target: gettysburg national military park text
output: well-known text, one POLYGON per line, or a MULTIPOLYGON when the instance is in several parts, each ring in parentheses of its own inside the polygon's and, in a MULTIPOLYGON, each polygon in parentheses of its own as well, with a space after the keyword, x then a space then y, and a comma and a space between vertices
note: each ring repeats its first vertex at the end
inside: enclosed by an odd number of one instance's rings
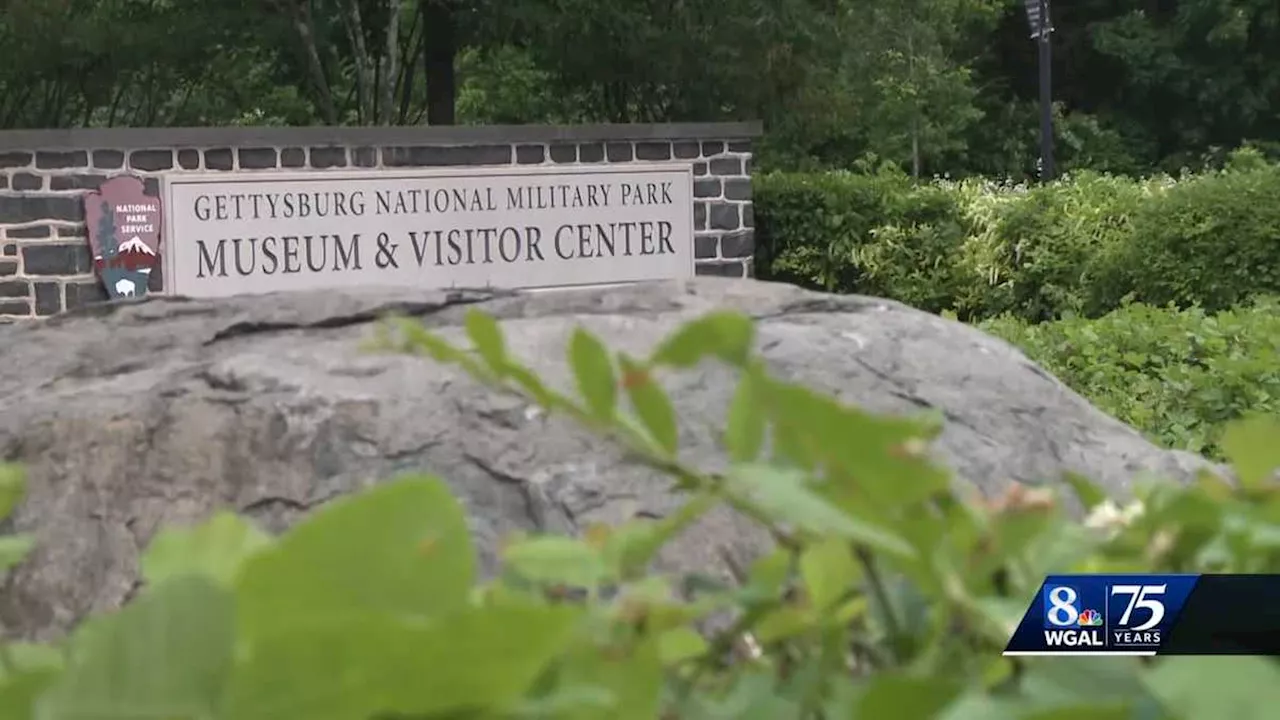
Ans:
POLYGON ((183 214, 208 227, 195 240, 196 278, 305 273, 325 273, 398 268, 407 263, 419 268, 441 268, 464 265, 542 263, 550 259, 575 262, 677 254, 672 220, 609 218, 612 209, 635 208, 648 211, 680 204, 679 211, 687 211, 688 198, 675 196, 672 180, 594 177, 588 182, 561 182, 532 175, 525 177, 505 176, 503 186, 449 187, 438 181, 399 182, 393 187, 315 190, 267 187, 255 192, 197 193, 183 214), (301 221, 308 227, 292 232, 238 233, 234 236, 209 237, 207 232, 232 221, 263 227, 279 226, 280 221, 301 221), (396 229, 382 227, 386 218, 396 218, 396 229), (353 230, 326 229, 327 220, 353 230), (586 214, 599 216, 576 223, 572 216, 586 214), (558 222, 548 224, 537 222, 552 215, 558 222), (522 221, 511 223, 514 212, 522 221))

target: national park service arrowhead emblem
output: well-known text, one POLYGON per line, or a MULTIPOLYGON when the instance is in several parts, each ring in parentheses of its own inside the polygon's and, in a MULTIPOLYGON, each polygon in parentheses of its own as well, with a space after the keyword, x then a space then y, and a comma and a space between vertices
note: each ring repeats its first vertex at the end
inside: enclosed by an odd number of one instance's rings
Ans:
POLYGON ((112 178, 104 183, 98 191, 84 196, 86 220, 95 270, 111 299, 143 297, 146 293, 151 274, 158 266, 161 246, 162 209, 160 198, 147 196, 142 178, 125 175, 112 178))

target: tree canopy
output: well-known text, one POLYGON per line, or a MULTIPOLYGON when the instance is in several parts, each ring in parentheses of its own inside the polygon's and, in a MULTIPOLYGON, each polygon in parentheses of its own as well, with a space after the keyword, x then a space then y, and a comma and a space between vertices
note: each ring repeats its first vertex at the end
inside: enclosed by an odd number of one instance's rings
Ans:
MULTIPOLYGON (((0 127, 643 122, 761 119, 768 130, 760 149, 762 164, 776 168, 847 167, 874 157, 923 175, 1029 175, 1037 157, 1036 55, 1018 0, 365 0, 4 0, 0 34, 10 61, 0 66, 0 127)), ((1280 6, 1271 0, 1075 0, 1054 5, 1054 92, 1059 166, 1129 173, 1211 164, 1232 148, 1249 142, 1267 150, 1280 141, 1280 6)))

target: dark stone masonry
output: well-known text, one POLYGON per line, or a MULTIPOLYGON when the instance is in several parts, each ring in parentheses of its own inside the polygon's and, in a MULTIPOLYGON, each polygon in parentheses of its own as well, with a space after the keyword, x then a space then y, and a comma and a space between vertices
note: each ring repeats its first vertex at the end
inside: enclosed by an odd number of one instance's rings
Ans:
MULTIPOLYGON (((107 298, 93 274, 81 197, 115 175, 129 173, 144 176, 148 194, 158 196, 164 176, 238 171, 336 171, 366 168, 562 165, 610 163, 688 162, 694 171, 694 253, 696 274, 741 277, 753 275, 754 219, 751 190, 751 142, 761 131, 759 123, 483 127, 99 129, 0 131, 0 321, 51 315, 107 298)), ((151 291, 161 291, 164 279, 156 272, 151 291)))

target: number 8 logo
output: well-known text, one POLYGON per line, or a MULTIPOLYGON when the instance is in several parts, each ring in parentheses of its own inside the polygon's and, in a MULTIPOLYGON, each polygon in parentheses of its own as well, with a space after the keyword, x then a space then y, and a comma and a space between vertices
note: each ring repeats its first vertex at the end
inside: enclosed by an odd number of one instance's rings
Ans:
POLYGON ((1050 607, 1047 613, 1047 618, 1052 625, 1059 626, 1072 626, 1076 624, 1079 617, 1079 613, 1074 605, 1078 597, 1077 592, 1072 588, 1064 586, 1057 586, 1051 590, 1048 596, 1050 607))

